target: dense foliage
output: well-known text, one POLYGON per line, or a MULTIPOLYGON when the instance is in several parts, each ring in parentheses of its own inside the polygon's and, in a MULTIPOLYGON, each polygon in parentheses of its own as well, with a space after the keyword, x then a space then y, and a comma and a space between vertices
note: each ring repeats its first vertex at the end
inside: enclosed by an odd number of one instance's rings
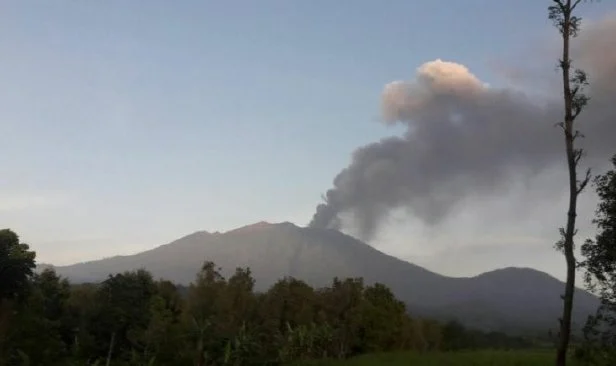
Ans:
POLYGON ((238 268, 232 277, 225 279, 213 262, 206 262, 191 285, 185 289, 165 280, 155 280, 145 269, 112 275, 102 283, 71 285, 49 268, 34 275, 34 253, 10 231, 4 230, 0 236, 2 268, 0 272, 0 281, 3 285, 0 343, 0 365, 253 365, 282 364, 304 360, 326 358, 344 358, 365 353, 404 350, 426 351, 484 347, 524 347, 524 342, 495 333, 487 334, 468 330, 454 322, 442 325, 432 320, 413 318, 408 315, 404 304, 397 299, 388 288, 380 284, 366 285, 358 278, 334 279, 329 287, 316 289, 295 278, 283 278, 263 294, 253 291, 254 282, 249 269, 238 268))
MULTIPOLYGON (((363 355, 344 360, 336 360, 299 362, 293 365, 300 366, 408 366, 523 366, 548 366, 554 363, 553 350, 516 350, 512 351, 502 350, 485 350, 450 352, 441 352, 419 353, 413 351, 382 353, 363 355)), ((571 365, 581 366, 584 364, 572 359, 571 365)))
POLYGON ((598 232, 593 241, 588 239, 581 249, 585 259, 582 265, 586 272, 586 282, 590 290, 598 294, 601 300, 601 306, 595 316, 590 318, 586 327, 586 345, 582 356, 591 363, 609 361, 610 364, 616 364, 616 154, 611 160, 613 168, 607 172, 594 178, 594 183, 599 200, 595 218, 592 222, 597 226, 598 232))

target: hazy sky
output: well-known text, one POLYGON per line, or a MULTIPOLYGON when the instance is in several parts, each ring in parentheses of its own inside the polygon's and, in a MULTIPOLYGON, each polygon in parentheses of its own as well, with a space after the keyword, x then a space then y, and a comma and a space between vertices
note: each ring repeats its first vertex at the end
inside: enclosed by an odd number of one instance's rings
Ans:
MULTIPOLYGON (((380 93, 390 81, 413 79, 416 69, 429 60, 441 59, 465 65, 481 80, 493 86, 509 86, 515 80, 533 92, 532 76, 511 73, 517 64, 527 66, 537 59, 552 73, 557 59, 545 46, 556 35, 547 18, 548 0, 498 1, 485 0, 413 1, 400 0, 224 1, 40 1, 0 1, 0 162, 0 226, 12 228, 38 252, 38 261, 62 264, 148 249, 198 230, 222 231, 261 220, 307 224, 336 174, 348 164, 356 147, 403 132, 401 127, 380 124, 380 93)), ((405 214, 392 219, 371 243, 379 249, 445 274, 469 275, 504 266, 532 266, 561 277, 564 260, 551 249, 559 226, 564 223, 565 196, 544 194, 560 170, 544 172, 532 182, 523 182, 497 197, 476 197, 438 227, 427 227, 405 214)), ((587 20, 613 16, 616 3, 607 1, 585 6, 582 13, 587 20)), ((594 203, 586 198, 582 208, 591 213, 594 203)))

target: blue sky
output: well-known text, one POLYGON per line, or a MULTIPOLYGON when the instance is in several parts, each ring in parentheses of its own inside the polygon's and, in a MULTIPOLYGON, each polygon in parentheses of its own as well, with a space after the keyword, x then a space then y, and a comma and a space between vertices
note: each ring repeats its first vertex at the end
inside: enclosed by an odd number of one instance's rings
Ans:
MULTIPOLYGON (((410 79, 420 64, 439 58, 464 64, 485 82, 501 83, 492 65, 500 59, 514 57, 516 51, 554 32, 546 18, 548 1, 500 1, 480 0, 420 1, 317 0, 207 1, 42 1, 4 0, 0 5, 0 154, 3 166, 0 187, 0 223, 14 229, 39 252, 39 260, 61 264, 150 248, 197 230, 224 230, 260 220, 307 223, 322 193, 331 186, 334 175, 347 165, 354 148, 400 131, 379 124, 379 95, 384 85, 395 79, 410 79)), ((615 10, 615 4, 606 2, 585 8, 590 18, 615 10)))

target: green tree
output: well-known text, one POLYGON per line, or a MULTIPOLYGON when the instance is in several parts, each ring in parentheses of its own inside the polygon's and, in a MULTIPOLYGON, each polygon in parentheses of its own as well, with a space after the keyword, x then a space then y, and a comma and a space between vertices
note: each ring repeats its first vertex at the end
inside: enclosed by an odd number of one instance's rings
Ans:
POLYGON ((582 264, 586 272, 585 277, 587 284, 592 291, 598 293, 604 302, 616 305, 616 154, 611 159, 613 167, 603 175, 599 175, 593 179, 599 201, 593 223, 599 228, 594 240, 587 240, 581 248, 585 260, 582 264))
POLYGON ((226 279, 221 275, 220 270, 212 261, 205 262, 197 276, 196 281, 189 286, 186 303, 186 311, 184 315, 184 323, 188 331, 187 337, 194 346, 193 348, 188 351, 188 356, 193 359, 196 366, 204 366, 214 360, 223 358, 224 347, 226 343, 217 336, 217 330, 220 325, 221 313, 224 309, 219 306, 220 299, 224 294, 227 284, 226 279))
POLYGON ((9 229, 4 229, 0 231, 0 366, 6 361, 6 337, 9 329, 15 301, 23 300, 26 296, 30 280, 34 274, 36 253, 31 251, 28 245, 20 242, 18 235, 9 229))
POLYGON ((150 304, 150 321, 144 335, 146 347, 144 354, 146 360, 156 359, 156 364, 171 365, 178 360, 178 350, 183 347, 181 316, 183 311, 183 300, 176 285, 166 280, 161 280, 156 283, 157 293, 152 298, 150 304))
POLYGON ((361 309, 364 299, 364 286, 363 279, 359 278, 348 278, 344 280, 334 278, 331 287, 325 289, 321 292, 324 306, 327 316, 327 321, 335 330, 332 345, 333 349, 331 354, 342 359, 362 352, 363 345, 359 334, 359 330, 361 326, 361 309))
POLYGON ((156 282, 156 294, 150 299, 150 320, 144 336, 145 349, 143 353, 145 361, 155 359, 157 365, 171 365, 178 362, 178 355, 184 346, 182 316, 184 309, 184 300, 177 286, 171 282, 166 280, 160 280, 156 282))
POLYGON ((570 56, 570 45, 571 39, 577 36, 580 28, 581 18, 573 14, 582 0, 552 0, 553 4, 548 8, 549 16, 562 36, 562 55, 559 61, 559 66, 562 72, 564 111, 563 121, 558 123, 564 132, 566 157, 568 169, 569 202, 567 214, 566 227, 560 229, 562 238, 557 244, 558 248, 563 251, 566 263, 566 279, 565 292, 563 296, 563 311, 560 320, 560 329, 556 361, 556 366, 565 366, 567 358, 567 352, 570 340, 572 311, 574 299, 576 263, 574 251, 575 247, 574 238, 577 231, 576 227, 577 205, 578 197, 589 181, 590 177, 589 169, 584 178, 578 179, 578 167, 584 151, 575 145, 575 141, 583 135, 576 128, 575 123, 579 115, 590 99, 585 95, 583 90, 587 84, 587 77, 584 71, 577 69, 572 71, 572 62, 570 56))
POLYGON ((220 336, 226 341, 224 359, 224 364, 241 365, 262 364, 262 351, 259 346, 258 322, 256 321, 257 301, 254 291, 255 281, 249 268, 237 268, 234 274, 228 279, 226 288, 218 304, 227 311, 222 312, 221 327, 219 328, 220 336))
POLYGON ((11 327, 10 342, 13 351, 12 358, 17 359, 26 355, 31 364, 40 365, 65 365, 70 345, 73 339, 72 329, 63 322, 67 306, 67 301, 70 295, 70 290, 68 282, 62 279, 51 269, 46 269, 41 273, 34 276, 27 297, 15 313, 14 323, 16 326, 11 327))
POLYGON ((110 276, 98 287, 95 298, 96 302, 93 312, 88 322, 87 331, 93 337, 89 349, 83 348, 82 352, 96 359, 106 359, 108 364, 111 360, 120 360, 127 361, 135 358, 135 353, 140 357, 144 355, 146 348, 145 332, 149 324, 151 315, 150 308, 152 299, 156 293, 156 287, 150 273, 142 269, 137 271, 126 272, 110 276))
POLYGON ((585 271, 585 278, 588 288, 599 295, 601 300, 601 306, 596 315, 590 319, 586 329, 587 338, 594 343, 603 358, 609 357, 612 364, 616 364, 616 312, 616 154, 611 159, 612 169, 594 178, 594 184, 599 200, 598 205, 593 223, 597 226, 598 232, 593 240, 587 240, 582 247, 582 254, 586 259, 581 263, 585 271))
POLYGON ((227 337, 231 337, 239 332, 241 327, 245 327, 247 321, 252 317, 256 307, 255 301, 255 297, 253 292, 255 281, 251 273, 250 269, 237 268, 235 274, 228 279, 224 294, 220 299, 221 306, 227 309, 221 331, 227 337))
POLYGON ((303 281, 291 277, 287 277, 278 281, 264 294, 258 298, 258 323, 262 333, 261 340, 265 347, 264 352, 268 354, 277 354, 277 358, 283 361, 289 360, 298 351, 290 349, 295 347, 295 339, 306 330, 300 326, 307 326, 315 320, 316 308, 316 297, 315 290, 303 281))
POLYGON ((20 242, 18 235, 9 229, 4 229, 0 231, 0 301, 9 300, 17 298, 24 295, 28 285, 28 282, 34 273, 36 253, 31 251, 28 245, 20 242))
POLYGON ((63 322, 66 329, 72 329, 73 339, 70 350, 71 354, 74 359, 87 359, 92 356, 85 351, 95 348, 96 341, 93 333, 89 332, 90 326, 90 322, 99 306, 97 299, 97 286, 93 284, 71 285, 69 299, 68 297, 63 322))
POLYGON ((287 322, 293 328, 301 324, 309 324, 314 320, 315 314, 315 292, 313 288, 301 280, 289 277, 280 280, 272 286, 262 299, 260 306, 260 313, 266 324, 270 332, 284 332, 287 328, 287 322))
POLYGON ((359 333, 363 343, 362 351, 373 352, 387 351, 395 349, 401 349, 404 335, 404 329, 406 314, 406 310, 404 305, 401 301, 397 300, 391 290, 385 286, 377 283, 373 286, 367 287, 364 291, 364 299, 361 309, 361 324, 359 329, 359 333))
POLYGON ((468 345, 468 336, 466 328, 456 320, 453 320, 446 323, 443 328, 443 334, 444 350, 460 350, 466 348, 468 345))

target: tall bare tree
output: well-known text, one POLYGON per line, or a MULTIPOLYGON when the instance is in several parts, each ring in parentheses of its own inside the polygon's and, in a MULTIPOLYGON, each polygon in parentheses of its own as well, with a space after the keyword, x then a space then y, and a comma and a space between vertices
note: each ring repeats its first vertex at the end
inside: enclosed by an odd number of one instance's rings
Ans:
POLYGON ((560 327, 556 362, 557 366, 566 366, 567 352, 570 340, 572 311, 574 299, 576 265, 574 237, 577 231, 576 227, 577 205, 578 197, 590 180, 590 170, 587 170, 583 179, 578 179, 578 169, 579 163, 584 153, 582 149, 577 147, 575 143, 582 135, 575 125, 576 120, 590 99, 584 94, 584 87, 588 85, 587 76, 585 72, 579 69, 572 69, 572 61, 570 55, 570 41, 577 36, 580 28, 581 18, 573 14, 582 0, 552 0, 553 4, 548 9, 550 18, 562 36, 562 55, 559 61, 559 66, 562 72, 564 108, 564 120, 558 123, 564 132, 567 164, 568 168, 569 204, 567 214, 566 227, 560 229, 561 238, 556 247, 564 253, 567 269, 565 291, 563 297, 563 312, 560 321, 560 327))

